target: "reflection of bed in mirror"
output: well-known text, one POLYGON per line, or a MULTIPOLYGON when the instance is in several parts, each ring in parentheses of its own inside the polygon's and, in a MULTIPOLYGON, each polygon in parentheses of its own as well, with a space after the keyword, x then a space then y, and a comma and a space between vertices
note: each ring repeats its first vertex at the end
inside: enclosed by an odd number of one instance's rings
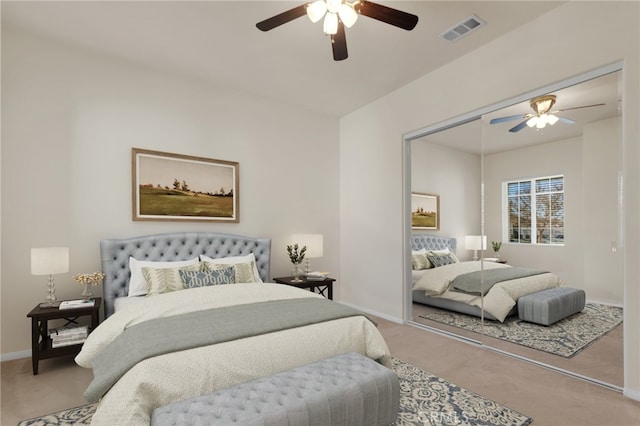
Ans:
POLYGON ((411 236, 413 301, 421 304, 474 316, 481 317, 481 307, 484 307, 484 317, 491 320, 503 321, 507 317, 517 313, 517 300, 521 297, 559 286, 561 282, 558 276, 550 272, 523 268, 515 268, 505 264, 487 261, 459 261, 455 255, 456 247, 456 239, 425 234, 415 234, 411 236))

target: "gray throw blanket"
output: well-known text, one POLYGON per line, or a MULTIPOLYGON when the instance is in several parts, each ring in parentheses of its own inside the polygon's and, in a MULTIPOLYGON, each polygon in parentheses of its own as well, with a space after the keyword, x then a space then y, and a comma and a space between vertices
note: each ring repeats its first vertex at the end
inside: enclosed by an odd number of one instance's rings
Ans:
POLYGON ((547 273, 548 271, 534 269, 515 267, 509 268, 500 268, 483 270, 459 275, 453 280, 450 288, 454 291, 484 296, 493 286, 499 282, 536 275, 547 273))
POLYGON ((301 299, 270 301, 212 309, 150 320, 127 328, 95 358, 92 364, 94 378, 83 395, 90 402, 97 401, 131 368, 141 361, 151 357, 169 353, 283 330, 346 317, 364 315, 357 310, 326 299, 305 298, 301 299))

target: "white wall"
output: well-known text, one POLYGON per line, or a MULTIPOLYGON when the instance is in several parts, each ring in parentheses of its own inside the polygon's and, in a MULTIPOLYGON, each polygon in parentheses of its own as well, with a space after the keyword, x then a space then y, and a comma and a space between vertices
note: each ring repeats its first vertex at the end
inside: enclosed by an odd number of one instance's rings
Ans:
POLYGON ((584 253, 584 287, 589 298, 606 303, 623 304, 623 287, 617 283, 622 283, 623 279, 622 273, 623 269, 620 230, 621 219, 618 194, 620 173, 622 169, 622 147, 621 122, 618 117, 589 124, 584 128, 583 145, 584 219, 583 223, 584 253))
POLYGON ((413 231, 413 233, 425 232, 429 234, 457 238, 457 257, 462 260, 471 260, 473 256, 473 251, 466 250, 464 244, 464 236, 470 234, 480 234, 481 230, 480 218, 481 200, 480 194, 481 168, 481 159, 479 155, 465 152, 421 140, 413 140, 411 144, 411 185, 414 192, 432 193, 440 195, 440 229, 436 231, 413 231))
POLYGON ((640 11, 638 2, 569 2, 528 24, 378 100, 343 118, 340 125, 341 192, 340 197, 342 299, 347 302, 366 307, 397 319, 404 319, 403 261, 403 155, 401 135, 478 109, 618 61, 624 61, 623 84, 623 127, 625 217, 623 227, 626 238, 624 254, 625 330, 625 394, 640 399, 640 265, 640 211, 638 207, 640 190, 639 109, 639 43, 640 11), (363 206, 373 206, 361 214, 363 206), (363 257, 363 248, 367 248, 367 256, 363 257))
POLYGON ((283 246, 291 233, 324 233, 324 257, 313 261, 314 265, 339 279, 338 200, 338 120, 238 92, 150 70, 84 51, 72 49, 3 26, 2 31, 2 245, 1 353, 7 358, 30 351, 30 324, 26 314, 46 296, 46 276, 30 276, 30 247, 61 245, 70 247, 70 272, 55 277, 57 298, 78 298, 82 288, 70 279, 74 274, 100 270, 99 240, 163 232, 201 230, 272 238, 271 277, 288 275, 291 269, 283 246), (240 223, 133 222, 131 218, 131 147, 143 148, 239 162, 240 223), (305 158, 313 158, 313 168, 305 158))

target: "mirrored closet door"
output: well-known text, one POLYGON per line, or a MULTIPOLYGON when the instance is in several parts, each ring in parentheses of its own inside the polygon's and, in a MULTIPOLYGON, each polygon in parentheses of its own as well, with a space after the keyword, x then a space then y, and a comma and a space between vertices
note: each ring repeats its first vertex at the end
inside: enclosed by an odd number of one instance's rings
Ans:
MULTIPOLYGON (((488 347, 560 369, 617 388, 623 386, 622 315, 622 255, 620 223, 623 207, 619 194, 622 163, 620 70, 604 69, 601 74, 594 73, 553 85, 548 91, 533 92, 484 115, 463 117, 460 123, 450 122, 440 128, 432 128, 404 143, 410 158, 410 193, 439 195, 440 221, 437 229, 411 229, 409 235, 428 235, 455 241, 455 254, 461 262, 472 262, 476 253, 480 261, 481 296, 471 302, 482 309, 468 311, 458 303, 471 300, 462 282, 462 290, 448 288, 449 293, 436 294, 440 289, 423 283, 432 293, 426 302, 412 298, 410 320, 419 325, 479 342, 488 347), (560 301, 578 306, 556 313, 554 318, 538 319, 542 308, 531 308, 538 303, 555 303, 560 301), (510 295, 522 297, 534 314, 518 313, 518 305, 502 307, 501 300, 510 295), (496 276, 527 273, 506 284, 496 276), (541 302, 527 297, 531 292, 552 302, 541 302), (430 303, 437 298, 456 299, 452 302, 430 303), (555 117, 538 118, 546 113, 555 117), (510 289, 511 284, 523 286, 510 289)), ((410 292, 424 274, 412 269, 410 292)))

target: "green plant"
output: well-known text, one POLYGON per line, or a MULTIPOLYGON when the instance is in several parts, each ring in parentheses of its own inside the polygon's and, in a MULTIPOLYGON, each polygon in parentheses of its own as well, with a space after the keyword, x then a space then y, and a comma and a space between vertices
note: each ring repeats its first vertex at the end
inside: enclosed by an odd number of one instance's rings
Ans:
POLYGON ((497 241, 493 241, 491 242, 493 250, 496 253, 498 253, 501 247, 502 243, 503 242, 497 241))
POLYGON ((297 264, 301 263, 304 259, 307 248, 308 247, 304 246, 300 249, 298 243, 291 245, 287 245, 286 248, 290 259, 292 263, 297 264))

